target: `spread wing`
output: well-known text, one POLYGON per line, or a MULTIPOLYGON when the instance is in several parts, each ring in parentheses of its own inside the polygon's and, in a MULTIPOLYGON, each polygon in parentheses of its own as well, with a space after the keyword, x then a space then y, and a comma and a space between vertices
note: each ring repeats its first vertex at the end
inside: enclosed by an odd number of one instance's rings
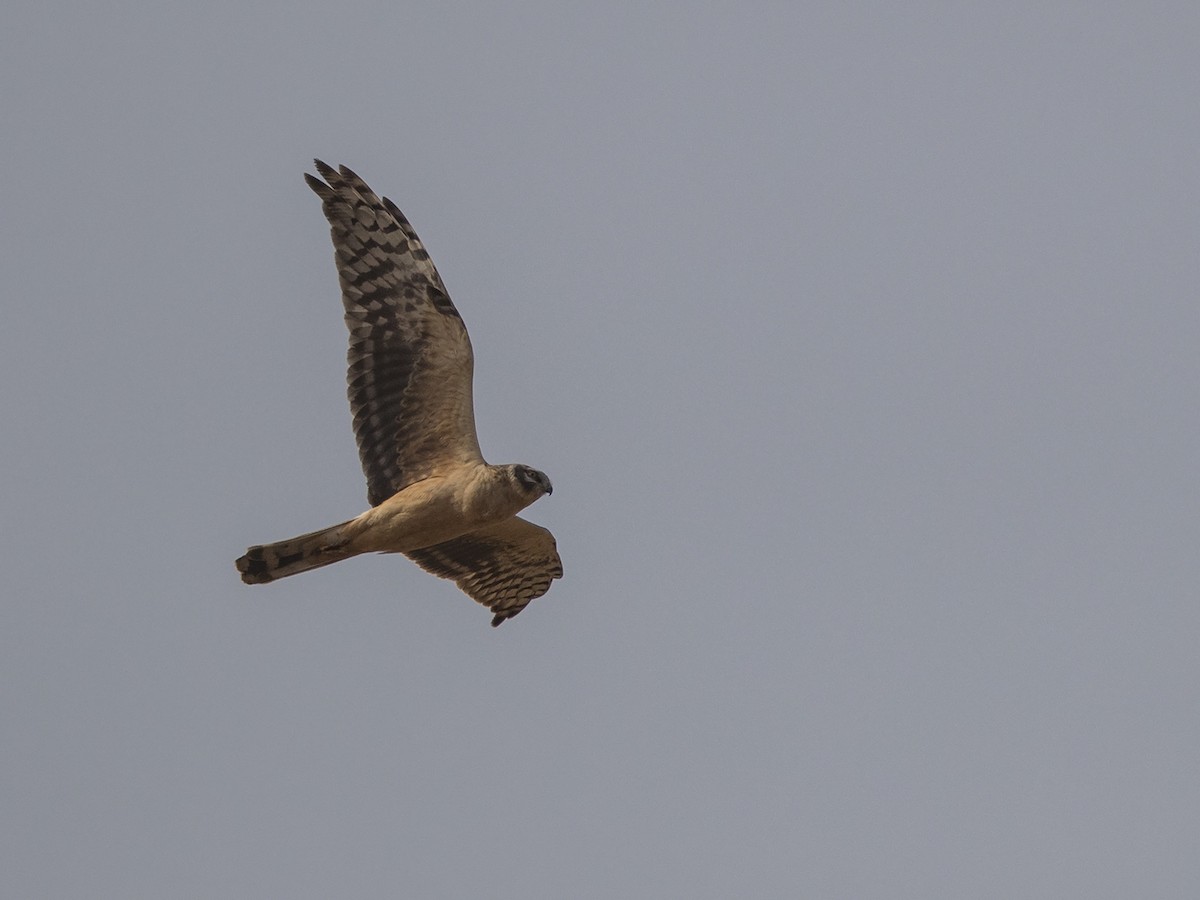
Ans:
POLYGON ((306 173, 305 180, 319 197, 330 225, 350 340, 348 356, 348 391, 355 433, 372 507, 446 464, 482 461, 475 428, 472 397, 473 354, 467 331, 422 243, 400 210, 388 199, 379 197, 345 165, 336 170, 317 159, 314 164, 324 181, 306 173))
POLYGON ((446 542, 404 554, 425 570, 440 577, 453 579, 459 588, 494 613, 493 627, 516 615, 532 600, 547 593, 553 579, 562 577, 563 571, 555 540, 550 531, 518 516, 498 524, 482 528, 446 542))

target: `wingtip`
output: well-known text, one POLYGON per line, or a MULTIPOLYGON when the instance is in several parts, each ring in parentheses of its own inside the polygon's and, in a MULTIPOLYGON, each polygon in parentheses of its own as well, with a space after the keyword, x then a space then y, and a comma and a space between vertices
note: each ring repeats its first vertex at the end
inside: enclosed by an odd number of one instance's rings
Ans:
POLYGON ((514 617, 526 608, 524 604, 516 608, 508 608, 495 613, 491 623, 493 627, 497 627, 504 622, 514 617))
POLYGON ((323 203, 327 205, 334 202, 336 198, 336 191, 317 178, 309 176, 306 180, 308 185, 323 203))
POLYGON ((336 168, 315 157, 313 163, 324 182, 306 173, 305 178, 310 187, 324 199, 329 199, 333 196, 346 193, 355 194, 373 205, 381 202, 363 179, 347 166, 341 164, 336 168))

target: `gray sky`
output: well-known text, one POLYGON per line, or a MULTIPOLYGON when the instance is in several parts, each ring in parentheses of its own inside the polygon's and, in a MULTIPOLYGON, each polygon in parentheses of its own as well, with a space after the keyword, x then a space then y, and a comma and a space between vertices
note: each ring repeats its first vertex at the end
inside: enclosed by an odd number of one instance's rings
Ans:
POLYGON ((412 4, 213 4, 19 4, 5 13, 0 94, 0 265, 7 302, 0 344, 2 541, 0 853, 6 888, 18 897, 444 897, 1192 898, 1200 894, 1199 512, 1200 277, 1200 15, 1191 4, 412 4), (326 223, 301 177, 312 156, 351 166, 404 209, 430 249, 475 341, 479 433, 487 458, 542 467, 557 489, 529 512, 557 535, 567 576, 513 622, 493 631, 486 611, 400 557, 360 559, 259 589, 240 584, 232 561, 251 545, 348 519, 367 505, 344 393, 345 337, 326 223))

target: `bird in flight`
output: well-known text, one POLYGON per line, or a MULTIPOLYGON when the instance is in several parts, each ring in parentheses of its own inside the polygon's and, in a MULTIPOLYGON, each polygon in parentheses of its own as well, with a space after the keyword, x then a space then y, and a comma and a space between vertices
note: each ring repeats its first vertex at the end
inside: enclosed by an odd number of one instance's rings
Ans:
POLYGON ((424 246, 401 211, 344 165, 335 169, 315 159, 321 179, 306 173, 305 180, 319 198, 330 226, 350 341, 348 356, 348 391, 355 433, 371 508, 346 522, 281 542, 252 546, 235 564, 246 584, 266 583, 369 552, 402 553, 429 573, 454 580, 458 587, 493 613, 493 627, 518 614, 532 600, 543 595, 564 570, 551 532, 516 515, 553 488, 546 474, 523 464, 491 465, 484 460, 477 440, 472 397, 473 353, 467 330, 424 246))

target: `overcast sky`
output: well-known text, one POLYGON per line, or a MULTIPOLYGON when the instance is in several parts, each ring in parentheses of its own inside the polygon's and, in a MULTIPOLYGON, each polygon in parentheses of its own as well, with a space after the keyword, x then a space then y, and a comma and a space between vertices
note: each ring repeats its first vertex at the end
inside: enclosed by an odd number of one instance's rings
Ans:
POLYGON ((12 897, 873 898, 1200 897, 1200 693, 1200 404, 1200 15, 1192 4, 66 3, 15 3, 4 15, 0 69, 0 266, 5 304, 0 340, 0 669, 2 877, 12 897), (400 557, 362 558, 261 588, 242 585, 232 563, 249 545, 321 528, 367 508, 344 388, 346 338, 326 222, 301 177, 313 156, 349 165, 403 208, 432 253, 476 345, 476 415, 485 456, 543 468, 556 486, 528 515, 556 533, 566 576, 515 620, 492 630, 487 611, 400 557))

